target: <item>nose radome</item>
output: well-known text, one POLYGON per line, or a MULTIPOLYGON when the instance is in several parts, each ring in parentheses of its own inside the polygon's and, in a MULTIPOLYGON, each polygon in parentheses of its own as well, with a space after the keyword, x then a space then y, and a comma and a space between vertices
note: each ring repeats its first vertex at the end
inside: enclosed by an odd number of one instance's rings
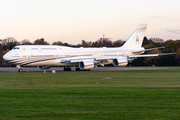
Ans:
POLYGON ((9 58, 7 52, 3 57, 4 60, 8 60, 9 58))

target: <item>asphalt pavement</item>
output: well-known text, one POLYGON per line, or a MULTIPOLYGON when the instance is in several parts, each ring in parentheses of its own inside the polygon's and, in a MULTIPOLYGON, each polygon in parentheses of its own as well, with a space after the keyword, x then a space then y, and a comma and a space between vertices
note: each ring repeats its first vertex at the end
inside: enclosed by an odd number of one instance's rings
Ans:
MULTIPOLYGON (((115 71, 130 70, 154 70, 165 69, 169 69, 164 67, 163 68, 161 67, 96 67, 98 68, 94 68, 90 71, 115 71)), ((43 72, 44 70, 41 70, 36 67, 22 67, 23 71, 24 72, 43 72)), ((0 72, 18 72, 18 68, 14 67, 0 67, 0 72)), ((51 70, 59 71, 63 71, 63 67, 52 67, 52 68, 45 70, 47 71, 53 71, 51 70)), ((75 71, 75 67, 72 67, 72 71, 75 71)))

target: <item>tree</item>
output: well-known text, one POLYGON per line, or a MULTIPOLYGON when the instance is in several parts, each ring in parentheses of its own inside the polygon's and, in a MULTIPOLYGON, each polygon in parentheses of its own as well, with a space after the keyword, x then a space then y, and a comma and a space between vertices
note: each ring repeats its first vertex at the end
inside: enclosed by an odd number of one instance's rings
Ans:
POLYGON ((144 58, 143 57, 139 57, 139 58, 133 60, 131 64, 133 66, 144 66, 144 62, 143 64, 144 58))
POLYGON ((169 40, 164 43, 165 48, 165 52, 173 52, 177 51, 177 50, 179 46, 177 45, 180 45, 176 43, 178 42, 171 40, 169 40))
POLYGON ((146 49, 153 48, 155 48, 155 46, 154 45, 150 43, 150 44, 142 46, 146 49))
MULTIPOLYGON (((158 61, 159 57, 145 57, 143 62, 144 64, 144 65, 148 66, 157 65, 158 63, 158 61)), ((158 54, 162 53, 161 50, 157 49, 154 50, 146 52, 148 54, 158 54)))
POLYGON ((2 66, 3 57, 3 53, 2 44, 0 42, 0 63, 2 66))
POLYGON ((101 39, 97 40, 98 45, 101 47, 112 47, 112 41, 107 38, 99 38, 101 39))
POLYGON ((65 42, 64 45, 65 46, 71 46, 69 44, 65 42))
POLYGON ((9 49, 9 50, 13 48, 15 46, 20 44, 16 39, 12 37, 8 37, 8 38, 2 40, 2 45, 4 50, 9 49))
POLYGON ((113 42, 113 46, 115 47, 119 47, 123 45, 124 41, 120 39, 121 40, 117 40, 113 42))
POLYGON ((150 42, 147 38, 146 35, 143 40, 142 46, 150 44, 150 42))
POLYGON ((52 46, 53 45, 65 45, 60 41, 56 41, 58 42, 53 42, 52 46))
MULTIPOLYGON (((1 64, 3 68, 3 66, 8 67, 14 67, 16 65, 10 64, 12 63, 6 62, 6 61, 2 59, 2 63, 1 64)), ((2 54, 3 52, 3 56, 4 55, 11 50, 7 49, 5 50, 3 50, 2 54)))
POLYGON ((175 59, 175 55, 164 55, 166 56, 161 56, 158 61, 158 65, 161 66, 173 66, 177 65, 177 63, 175 59))
POLYGON ((24 45, 32 45, 32 44, 29 40, 25 39, 21 41, 21 44, 24 45))
POLYGON ((84 40, 82 40, 82 47, 92 47, 93 43, 92 42, 88 42, 84 40))
POLYGON ((159 38, 150 38, 153 42, 158 43, 164 43, 164 40, 159 38))
POLYGON ((98 43, 96 42, 98 41, 92 43, 93 48, 94 47, 100 47, 98 43))
POLYGON ((48 45, 50 44, 46 41, 44 41, 44 38, 39 39, 35 40, 33 44, 36 45, 48 45))
POLYGON ((180 47, 176 52, 175 57, 176 63, 179 67, 180 65, 180 47))

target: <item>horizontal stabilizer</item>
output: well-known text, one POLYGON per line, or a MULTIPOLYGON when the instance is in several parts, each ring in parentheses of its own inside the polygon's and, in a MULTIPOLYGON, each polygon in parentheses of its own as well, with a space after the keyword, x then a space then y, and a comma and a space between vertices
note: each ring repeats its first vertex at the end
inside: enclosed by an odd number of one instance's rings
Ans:
POLYGON ((135 53, 136 53, 148 51, 152 50, 166 48, 164 47, 159 47, 155 48, 152 48, 139 51, 132 52, 135 53))

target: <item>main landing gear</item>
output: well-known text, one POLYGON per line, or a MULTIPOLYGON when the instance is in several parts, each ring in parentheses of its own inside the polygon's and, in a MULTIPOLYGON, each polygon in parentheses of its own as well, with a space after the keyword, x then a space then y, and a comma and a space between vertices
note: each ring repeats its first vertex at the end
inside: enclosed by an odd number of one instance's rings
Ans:
POLYGON ((75 71, 91 71, 91 69, 81 70, 80 68, 76 68, 75 71))
POLYGON ((64 71, 71 71, 71 68, 67 67, 64 67, 64 71))
POLYGON ((24 71, 22 70, 20 65, 15 66, 20 69, 17 70, 19 71, 17 72, 21 72, 20 73, 24 71))
POLYGON ((81 69, 80 68, 76 68, 75 71, 81 71, 81 69))
MULTIPOLYGON (((83 70, 82 70, 79 68, 75 68, 75 71, 91 71, 91 69, 83 70)), ((73 70, 69 67, 64 67, 64 71, 70 71, 73 70)))

